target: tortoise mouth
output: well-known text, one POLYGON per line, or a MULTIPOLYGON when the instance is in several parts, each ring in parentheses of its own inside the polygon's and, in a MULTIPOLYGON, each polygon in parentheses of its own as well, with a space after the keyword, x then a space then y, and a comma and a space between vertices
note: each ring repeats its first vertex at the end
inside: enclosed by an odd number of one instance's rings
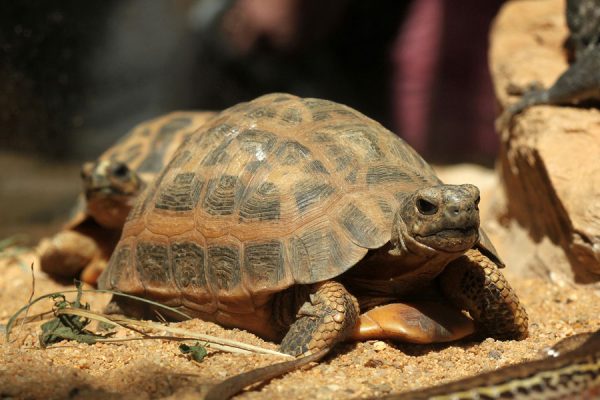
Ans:
POLYGON ((113 186, 98 186, 96 187, 86 189, 86 196, 88 199, 94 197, 102 197, 121 196, 125 196, 130 197, 136 194, 113 186))
POLYGON ((436 232, 425 235, 415 235, 415 239, 419 242, 429 247, 442 251, 451 253, 462 252, 472 247, 478 239, 479 234, 477 226, 470 226, 472 227, 458 228, 452 228, 440 230, 436 232))

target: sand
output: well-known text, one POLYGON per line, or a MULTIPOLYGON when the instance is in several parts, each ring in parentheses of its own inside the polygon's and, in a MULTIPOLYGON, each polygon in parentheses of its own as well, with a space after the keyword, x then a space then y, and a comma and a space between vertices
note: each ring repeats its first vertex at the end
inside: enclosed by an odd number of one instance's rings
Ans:
MULTIPOLYGON (((319 364, 307 370, 297 371, 246 391, 237 398, 244 399, 342 399, 374 396, 439 384, 539 357, 541 350, 567 336, 600 328, 600 300, 591 287, 573 285, 559 279, 557 284, 528 273, 509 262, 505 274, 527 308, 530 319, 530 336, 522 341, 499 341, 488 339, 481 342, 466 341, 435 345, 413 345, 383 341, 341 344, 319 364)), ((200 363, 192 361, 178 350, 179 343, 165 340, 146 340, 88 345, 74 342, 63 342, 44 349, 40 347, 38 337, 42 321, 16 326, 8 343, 0 334, 0 398, 47 399, 199 399, 213 385, 232 375, 281 361, 277 356, 231 354, 213 351, 200 363)), ((63 189, 33 195, 42 185, 63 187, 65 181, 77 179, 76 168, 67 173, 47 167, 34 166, 30 168, 38 178, 30 180, 27 167, 19 179, 0 180, 11 195, 1 197, 3 229, 0 239, 19 232, 34 237, 52 232, 60 221, 55 218, 32 219, 32 224, 23 224, 24 216, 38 216, 54 210, 59 203, 66 211, 78 188, 74 184, 71 193, 63 189), (42 196, 50 201, 36 202, 42 196)), ((35 296, 72 289, 74 285, 55 282, 39 270, 35 254, 30 250, 17 254, 15 247, 0 251, 0 324, 4 324, 12 314, 27 303, 32 293, 32 275, 29 265, 34 264, 35 296)), ((445 182, 472 181, 482 189, 482 220, 504 258, 526 257, 529 248, 501 238, 514 235, 492 220, 489 206, 498 186, 493 171, 467 166, 458 166, 438 171, 445 182)), ((171 325, 274 349, 278 347, 244 331, 220 328, 217 324, 195 320, 171 325)), ((85 295, 84 300, 90 303, 92 310, 101 311, 109 298, 105 295, 85 295)), ((53 303, 47 300, 32 307, 28 315, 50 310, 53 303)), ((118 337, 138 336, 127 331, 117 330, 118 337)), ((6 162, 14 165, 13 158, 6 162)))
MULTIPOLYGON (((537 358, 542 349, 571 334, 598 329, 600 325, 600 302, 591 288, 570 286, 560 287, 537 278, 521 278, 512 275, 508 268, 506 274, 527 308, 530 318, 530 336, 522 341, 497 341, 489 338, 481 342, 464 341, 440 345, 413 345, 383 341, 341 344, 323 361, 310 369, 294 372, 241 394, 240 399, 340 399, 373 396, 439 384, 522 361, 537 358)), ((63 342, 44 349, 39 346, 40 321, 15 327, 9 342, 1 338, 2 352, 0 358, 0 397, 5 398, 47 399, 52 398, 186 399, 200 398, 208 387, 231 375, 280 361, 277 356, 231 354, 213 351, 200 363, 190 360, 178 350, 178 342, 163 340, 146 340, 88 345, 74 342, 63 342)), ((14 257, 10 249, 0 254, 0 320, 4 324, 11 314, 27 303, 31 295, 32 275, 28 265, 37 260, 31 252, 14 257)), ((171 325, 238 340, 276 350, 276 344, 266 342, 247 332, 222 328, 212 323, 195 320, 171 325)), ((34 267, 35 297, 50 292, 72 289, 73 285, 59 284, 34 267)), ((93 310, 100 311, 107 300, 107 295, 85 295, 93 310)), ((48 300, 31 307, 29 315, 50 309, 52 303, 48 300)), ((118 330, 119 337, 138 336, 127 331, 118 330)))

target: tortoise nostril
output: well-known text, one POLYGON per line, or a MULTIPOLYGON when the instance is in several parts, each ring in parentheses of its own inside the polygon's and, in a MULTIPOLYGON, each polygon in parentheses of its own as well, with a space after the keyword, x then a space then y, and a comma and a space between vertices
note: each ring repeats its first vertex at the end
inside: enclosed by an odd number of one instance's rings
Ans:
POLYGON ((425 199, 421 198, 419 198, 416 202, 416 206, 418 210, 421 214, 428 215, 432 215, 436 213, 438 209, 438 207, 433 203, 425 199))

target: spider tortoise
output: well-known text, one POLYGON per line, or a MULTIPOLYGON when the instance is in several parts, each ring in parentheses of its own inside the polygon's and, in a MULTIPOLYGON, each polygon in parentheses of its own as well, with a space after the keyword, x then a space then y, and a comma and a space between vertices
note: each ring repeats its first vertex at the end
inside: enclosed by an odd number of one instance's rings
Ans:
POLYGON ((105 266, 120 236, 123 225, 135 199, 146 185, 154 180, 157 175, 167 164, 175 151, 185 138, 216 113, 209 112, 191 112, 177 111, 140 123, 107 150, 94 162, 87 162, 82 166, 81 177, 84 191, 78 198, 70 218, 61 231, 41 242, 38 251, 40 258, 41 269, 55 276, 66 278, 80 277, 85 282, 95 284, 98 276, 105 266))
MULTIPOLYGON (((500 271, 503 264, 479 224, 479 190, 473 185, 444 185, 430 166, 405 142, 373 120, 348 107, 330 101, 272 93, 225 110, 206 123, 180 146, 169 165, 137 201, 127 220, 121 237, 98 286, 148 298, 182 310, 193 317, 247 330, 269 340, 281 340, 281 351, 292 355, 309 354, 327 349, 343 339, 388 338, 418 343, 456 340, 474 332, 502 339, 521 339, 527 335, 527 314, 500 271)), ((140 317, 152 316, 151 306, 114 295, 108 309, 140 317)))

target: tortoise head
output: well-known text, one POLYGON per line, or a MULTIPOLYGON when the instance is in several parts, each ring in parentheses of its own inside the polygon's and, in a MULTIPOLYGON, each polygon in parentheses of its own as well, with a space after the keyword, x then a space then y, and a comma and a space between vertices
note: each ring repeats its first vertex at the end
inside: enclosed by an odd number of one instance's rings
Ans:
POLYGON ((394 219, 394 225, 392 231, 392 242, 398 251, 407 250, 407 246, 414 249, 410 252, 415 252, 414 248, 428 248, 441 253, 460 255, 475 245, 479 238, 479 189, 473 185, 466 184, 464 185, 439 185, 419 189, 405 197, 403 202, 394 219))
POLYGON ((87 211, 99 224, 107 228, 122 228, 127 215, 131 209, 133 202, 145 185, 136 172, 132 170, 124 162, 101 160, 101 161, 85 163, 82 167, 81 172, 83 187, 87 203, 87 211))

